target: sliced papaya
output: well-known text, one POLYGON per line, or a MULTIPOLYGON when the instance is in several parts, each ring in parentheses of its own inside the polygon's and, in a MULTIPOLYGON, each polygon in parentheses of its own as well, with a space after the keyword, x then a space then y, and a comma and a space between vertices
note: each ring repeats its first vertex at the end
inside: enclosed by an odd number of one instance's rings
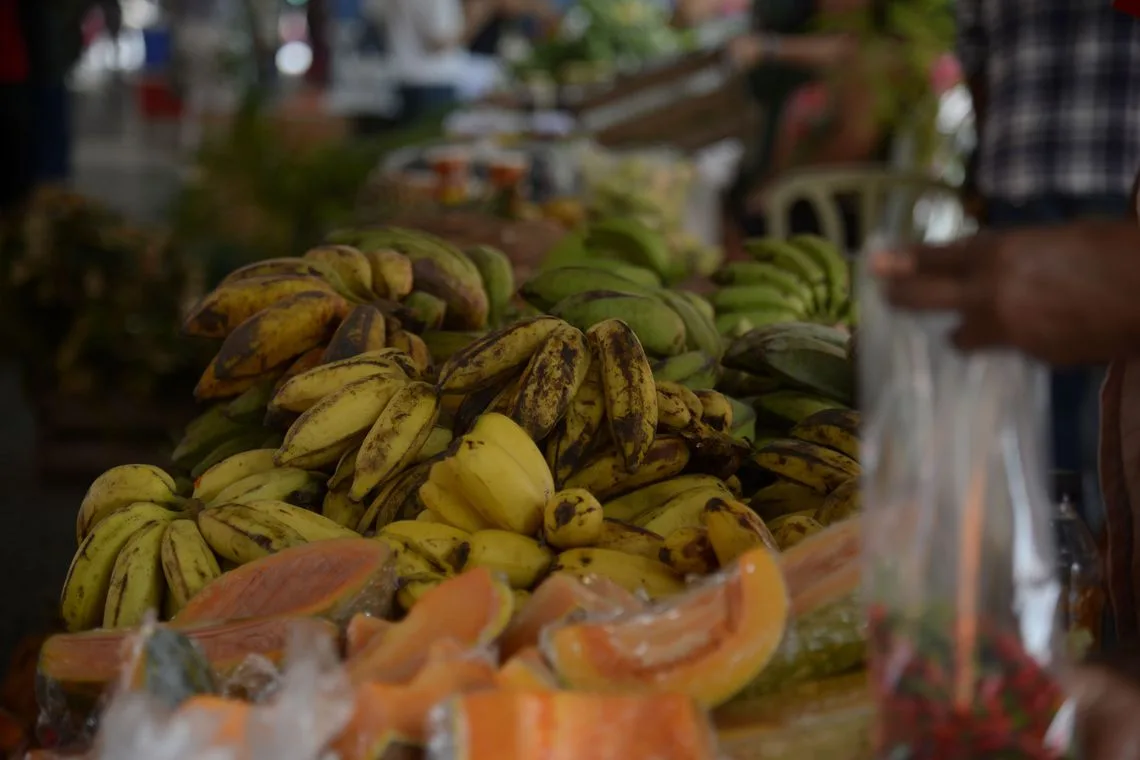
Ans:
POLYGON ((344 626, 355 612, 368 612, 382 617, 389 611, 395 588, 396 578, 390 549, 382 542, 360 538, 345 538, 313 542, 281 551, 226 572, 196 594, 173 620, 179 624, 280 615, 301 615, 323 617, 344 626))
POLYGON ((605 614, 614 615, 643 608, 645 603, 623 587, 608 579, 597 576, 581 579, 566 573, 556 573, 543 581, 536 589, 529 600, 519 609, 499 641, 499 650, 503 658, 510 658, 524 648, 538 646, 541 631, 551 624, 561 621, 572 613, 605 614))
POLYGON ((747 551, 729 571, 686 593, 664 601, 649 611, 610 620, 584 621, 550 629, 545 637, 543 651, 561 681, 572 688, 604 692, 673 692, 690 696, 709 708, 729 700, 763 670, 781 643, 790 610, 788 594, 776 555, 762 547, 747 551))
POLYGON ((496 683, 499 688, 533 691, 557 690, 559 686, 557 679, 539 650, 534 647, 528 647, 519 651, 502 665, 497 674, 496 683))
POLYGON ((487 659, 473 654, 454 641, 445 639, 432 644, 422 667, 407 684, 365 682, 356 686, 354 711, 350 720, 334 742, 333 749, 340 760, 369 760, 392 756, 402 748, 424 746, 428 713, 436 705, 451 695, 494 686, 496 678, 495 668, 487 659))
POLYGON ((194 727, 197 736, 201 737, 209 748, 217 750, 224 749, 233 753, 226 756, 241 760, 249 756, 249 738, 251 718, 256 708, 251 704, 240 700, 209 695, 200 695, 187 700, 176 713, 176 720, 188 722, 194 727))
POLYGON ((366 645, 378 637, 382 637, 393 624, 391 621, 362 613, 358 613, 351 618, 347 627, 345 635, 345 657, 351 658, 364 649, 366 645))
POLYGON ((594 694, 564 691, 530 692, 499 689, 463 694, 444 703, 447 738, 455 749, 453 756, 473 760, 580 760, 584 758, 653 758, 657 760, 713 760, 717 755, 715 735, 703 711, 692 699, 680 694, 594 694))
POLYGON ((792 601, 793 616, 816 608, 827 602, 857 592, 861 582, 862 520, 854 519, 843 521, 809 537, 781 554, 781 563, 792 601))
POLYGON ((487 646, 500 636, 510 620, 513 612, 513 597, 510 587, 485 568, 474 568, 439 584, 425 593, 402 621, 394 624, 380 637, 370 642, 347 663, 349 674, 354 684, 371 681, 393 683, 407 682, 423 666, 428 648, 436 642, 450 638, 467 649, 487 646))

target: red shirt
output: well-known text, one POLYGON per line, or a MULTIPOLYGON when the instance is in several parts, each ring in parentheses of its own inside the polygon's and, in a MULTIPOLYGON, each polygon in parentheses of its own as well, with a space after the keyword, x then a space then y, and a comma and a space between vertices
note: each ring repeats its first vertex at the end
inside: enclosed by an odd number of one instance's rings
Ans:
POLYGON ((20 83, 25 81, 30 73, 28 55, 21 23, 18 0, 0 0, 0 83, 20 83))

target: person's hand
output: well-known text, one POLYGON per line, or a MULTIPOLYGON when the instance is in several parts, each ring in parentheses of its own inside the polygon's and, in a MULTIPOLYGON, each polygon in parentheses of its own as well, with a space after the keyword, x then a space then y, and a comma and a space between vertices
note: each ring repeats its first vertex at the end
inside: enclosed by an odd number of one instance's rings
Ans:
POLYGON ((1066 691, 1075 700, 1077 707, 1077 727, 1081 748, 1080 756, 1089 760, 1133 760, 1140 757, 1140 725, 1134 717, 1140 713, 1140 691, 1131 683, 1103 667, 1086 667, 1073 672, 1066 680, 1066 691))
POLYGON ((871 270, 884 278, 887 299, 899 308, 958 312, 962 320, 953 338, 961 349, 972 350, 996 347, 1013 347, 1055 365, 1100 363, 1140 353, 1140 231, 1133 222, 1086 222, 1005 232, 985 232, 943 246, 918 246, 872 255, 871 270))
POLYGON ((727 42, 726 53, 729 60, 737 67, 743 69, 751 68, 760 60, 763 54, 765 42, 760 36, 753 34, 743 34, 732 38, 727 42))

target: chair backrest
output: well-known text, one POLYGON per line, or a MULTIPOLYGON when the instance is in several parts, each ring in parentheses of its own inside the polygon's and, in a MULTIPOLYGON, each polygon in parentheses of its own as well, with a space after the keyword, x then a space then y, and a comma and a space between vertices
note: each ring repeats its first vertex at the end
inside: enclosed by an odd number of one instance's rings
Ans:
POLYGON ((912 241, 923 237, 931 223, 931 213, 936 206, 944 219, 948 216, 960 221, 963 215, 957 189, 924 173, 893 169, 880 165, 865 165, 803 169, 788 173, 776 180, 770 188, 765 202, 768 233, 776 237, 787 237, 790 232, 788 226, 793 206, 801 200, 810 204, 819 222, 822 236, 836 244, 843 251, 847 246, 847 237, 839 199, 844 197, 853 198, 858 227, 864 236, 876 228, 888 210, 888 203, 901 205, 902 228, 897 231, 904 241, 912 241))

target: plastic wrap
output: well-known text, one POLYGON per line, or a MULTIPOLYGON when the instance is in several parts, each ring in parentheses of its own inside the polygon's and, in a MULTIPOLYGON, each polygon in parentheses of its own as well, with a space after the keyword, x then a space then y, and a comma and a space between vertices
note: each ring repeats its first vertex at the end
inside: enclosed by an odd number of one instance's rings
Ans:
POLYGON ((861 284, 860 379, 864 393, 865 541, 864 578, 871 630, 871 672, 879 713, 873 738, 879 758, 1061 758, 1071 739, 1071 713, 1053 676, 1060 652, 1056 611, 1059 597, 1043 447, 1046 377, 1043 367, 1009 351, 963 355, 950 346, 951 317, 893 312, 883 303, 876 282, 864 276, 861 284))

